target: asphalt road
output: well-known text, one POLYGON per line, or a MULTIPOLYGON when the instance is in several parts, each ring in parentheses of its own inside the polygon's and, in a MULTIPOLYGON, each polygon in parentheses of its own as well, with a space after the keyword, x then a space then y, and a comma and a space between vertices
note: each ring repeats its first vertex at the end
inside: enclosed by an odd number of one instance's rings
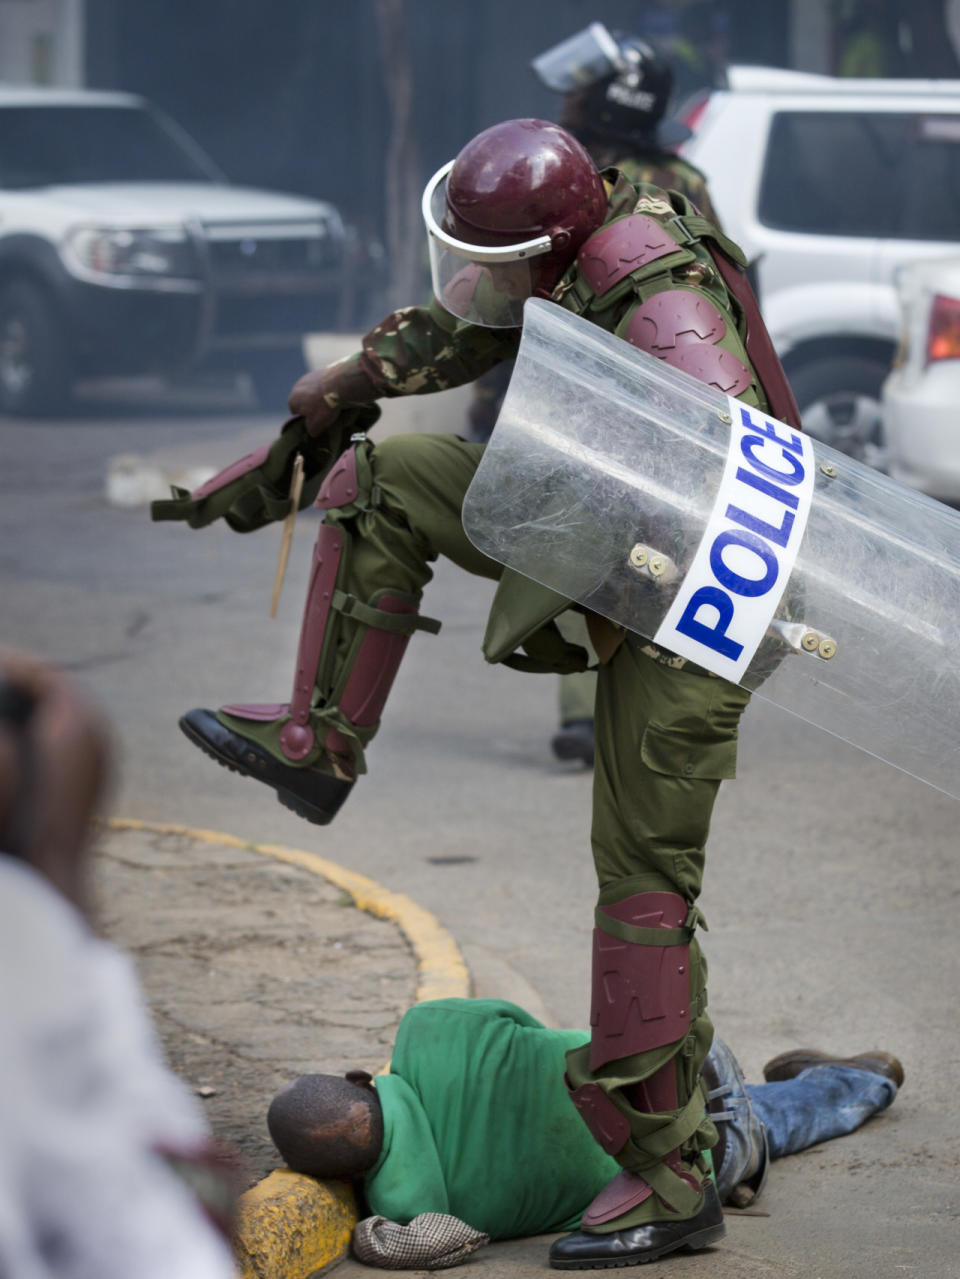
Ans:
MULTIPOLYGON (((267 617, 279 538, 276 528, 243 539, 218 526, 199 533, 149 522, 144 509, 111 509, 102 495, 110 458, 133 453, 164 467, 225 464, 274 434, 282 415, 256 414, 242 396, 213 392, 148 403, 131 398, 91 399, 76 419, 31 423, 0 419, 0 575, 3 603, 1 640, 70 666, 106 707, 115 723, 120 771, 111 807, 119 815, 188 824, 311 849, 405 893, 435 913, 459 940, 481 993, 513 997, 553 1024, 585 1024, 593 889, 589 853, 590 775, 553 761, 547 744, 556 718, 554 681, 484 666, 478 647, 492 588, 440 563, 423 608, 445 622, 441 635, 413 638, 370 758, 370 769, 334 826, 323 830, 302 823, 253 782, 237 779, 194 751, 176 730, 177 716, 190 706, 286 698, 316 517, 301 516, 278 620, 267 617)), ((767 1057, 797 1043, 850 1053, 879 1045, 902 1056, 908 1080, 893 1109, 850 1137, 775 1166, 761 1204, 770 1217, 733 1219, 723 1247, 669 1263, 676 1276, 776 1276, 830 1279, 959 1275, 960 1180, 958 1070, 957 803, 756 699, 744 723, 739 780, 725 785, 716 810, 704 897, 712 1015, 754 1079, 767 1057)), ((462 420, 463 392, 389 404, 384 430, 455 430, 462 420)), ((543 1248, 529 1242, 489 1251, 473 1267, 522 1274, 543 1270, 543 1248)))

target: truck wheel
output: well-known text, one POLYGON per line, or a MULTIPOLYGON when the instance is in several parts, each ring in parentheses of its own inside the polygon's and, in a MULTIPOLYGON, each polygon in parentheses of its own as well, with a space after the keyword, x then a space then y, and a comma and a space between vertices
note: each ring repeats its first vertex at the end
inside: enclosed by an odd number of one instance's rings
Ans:
POLYGON ((26 416, 52 414, 63 410, 69 403, 71 384, 70 364, 61 323, 44 293, 35 285, 27 281, 15 281, 0 289, 0 412, 26 416))
POLYGON ((251 379, 257 400, 262 409, 287 414, 287 401, 294 382, 308 370, 302 353, 299 349, 292 351, 286 350, 259 355, 247 364, 246 369, 251 379))
POLYGON ((800 411, 804 430, 815 438, 857 459, 870 459, 879 447, 881 426, 880 388, 891 366, 877 357, 839 356, 803 365, 788 375, 800 411))

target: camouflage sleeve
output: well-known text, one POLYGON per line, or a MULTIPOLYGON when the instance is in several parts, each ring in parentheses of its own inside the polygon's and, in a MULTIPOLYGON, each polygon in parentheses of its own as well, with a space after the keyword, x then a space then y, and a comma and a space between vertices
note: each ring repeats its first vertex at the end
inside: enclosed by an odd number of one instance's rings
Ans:
POLYGON ((515 356, 519 345, 520 330, 486 328, 459 320, 434 301, 429 306, 403 308, 386 317, 363 338, 361 351, 329 367, 324 380, 324 393, 329 405, 363 404, 384 397, 431 393, 468 383, 497 364, 515 356))

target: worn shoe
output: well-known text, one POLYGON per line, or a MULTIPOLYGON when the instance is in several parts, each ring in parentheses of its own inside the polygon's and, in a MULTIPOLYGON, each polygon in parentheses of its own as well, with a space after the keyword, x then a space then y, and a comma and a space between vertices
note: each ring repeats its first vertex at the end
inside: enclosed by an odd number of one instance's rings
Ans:
POLYGON ((873 1050, 850 1057, 834 1056, 817 1050, 805 1049, 795 1049, 778 1055, 766 1063, 763 1069, 764 1079, 769 1082, 776 1082, 794 1078, 803 1070, 820 1065, 839 1065, 868 1071, 882 1075, 893 1082, 899 1090, 904 1081, 904 1069, 898 1058, 884 1050, 873 1050))
POLYGON ((554 755, 561 760, 580 760, 587 768, 594 766, 594 727, 592 719, 577 719, 563 723, 550 742, 554 755))
POLYGON ((704 1203, 697 1215, 688 1220, 655 1222, 606 1234, 578 1231, 555 1241, 550 1248, 549 1263, 552 1268, 573 1269, 615 1268, 648 1263, 672 1252, 687 1249, 701 1249, 718 1241, 725 1233, 723 1211, 713 1181, 708 1181, 704 1188, 704 1203))
POLYGON ((260 781, 273 788, 280 803, 311 823, 325 825, 334 818, 354 784, 316 768, 300 768, 281 762, 256 743, 225 727, 210 710, 198 708, 190 711, 179 720, 179 727, 191 742, 221 765, 233 771, 260 781))

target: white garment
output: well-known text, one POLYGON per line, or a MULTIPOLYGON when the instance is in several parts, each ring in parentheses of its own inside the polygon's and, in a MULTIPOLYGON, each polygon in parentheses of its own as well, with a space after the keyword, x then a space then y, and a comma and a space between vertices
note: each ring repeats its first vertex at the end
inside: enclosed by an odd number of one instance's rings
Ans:
POLYGON ((198 1101, 165 1065, 129 958, 91 933, 83 919, 40 875, 16 860, 0 855, 0 1279, 236 1279, 229 1247, 206 1218, 195 1197, 154 1148, 191 1152, 210 1136, 198 1101))

